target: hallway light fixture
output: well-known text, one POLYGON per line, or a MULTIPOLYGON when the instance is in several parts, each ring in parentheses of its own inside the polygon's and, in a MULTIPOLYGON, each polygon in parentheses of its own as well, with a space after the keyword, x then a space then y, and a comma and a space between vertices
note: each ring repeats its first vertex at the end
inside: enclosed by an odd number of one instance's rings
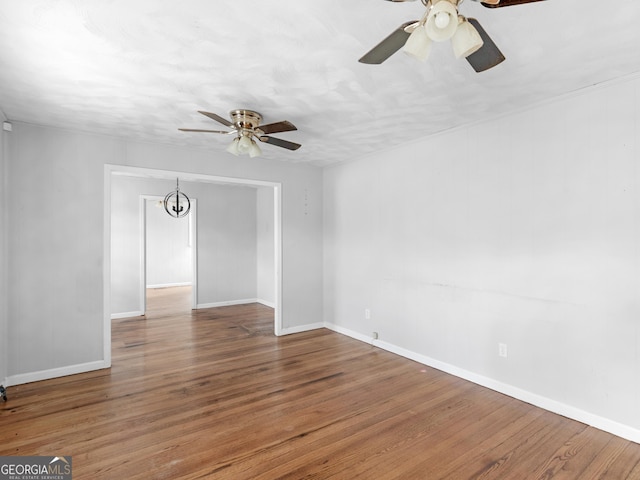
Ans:
POLYGON ((179 189, 179 180, 177 177, 176 182, 176 187, 175 191, 170 192, 164 197, 163 205, 166 212, 171 216, 175 218, 180 218, 185 216, 190 212, 191 204, 189 197, 179 189))

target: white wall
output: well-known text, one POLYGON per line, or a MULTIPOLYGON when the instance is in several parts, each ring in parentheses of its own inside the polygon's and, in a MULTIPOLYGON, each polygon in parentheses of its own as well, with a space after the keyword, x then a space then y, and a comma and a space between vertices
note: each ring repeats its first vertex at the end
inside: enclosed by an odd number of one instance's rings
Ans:
MULTIPOLYGON (((7 304, 5 300, 7 297, 7 282, 8 256, 6 248, 7 226, 6 212, 8 207, 6 195, 7 191, 7 163, 6 158, 9 156, 4 152, 7 145, 4 137, 11 134, 0 129, 0 235, 0 299, 3 299, 0 303, 0 384, 7 384, 6 378, 8 374, 8 358, 7 351, 8 347, 7 304)), ((7 120, 3 112, 0 109, 0 124, 7 120)))
POLYGON ((7 208, 8 279, 6 302, 8 314, 8 376, 11 384, 103 366, 103 220, 103 163, 122 157, 123 144, 115 139, 94 137, 14 123, 9 140, 8 179, 8 198, 21 198, 17 208, 7 208))
POLYGON ((110 220, 111 238, 110 242, 111 256, 110 274, 111 286, 111 294, 109 311, 111 315, 116 317, 142 315, 142 297, 141 281, 142 262, 140 249, 141 245, 141 229, 140 208, 139 204, 141 195, 161 195, 163 189, 171 188, 170 182, 122 176, 114 176, 111 180, 111 199, 110 220))
POLYGON ((257 297, 260 302, 273 307, 275 303, 275 291, 274 250, 274 235, 273 208, 274 204, 273 199, 274 193, 272 188, 257 188, 257 221, 256 225, 257 243, 257 297))
POLYGON ((284 331, 308 328, 322 323, 321 284, 322 172, 315 168, 259 158, 233 157, 214 145, 211 152, 124 140, 118 138, 19 123, 15 122, 9 143, 8 168, 8 196, 21 199, 18 208, 4 208, 7 215, 8 276, 13 279, 2 301, 8 311, 8 381, 13 384, 104 366, 103 329, 105 308, 103 296, 103 252, 105 163, 174 171, 178 159, 181 171, 282 183, 283 270, 282 275, 282 320, 284 331))
POLYGON ((240 303, 248 301, 255 301, 257 297, 256 280, 257 271, 256 266, 256 188, 221 185, 197 185, 191 189, 198 198, 198 306, 213 306, 226 303, 240 303))
POLYGON ((325 245, 324 312, 326 322, 333 328, 363 339, 379 331, 379 345, 640 442, 640 203, 640 78, 635 77, 507 117, 447 133, 324 170, 325 245), (498 357, 498 343, 508 344, 508 358, 498 357), (371 319, 365 319, 364 309, 371 309, 371 319))
POLYGON ((167 214, 161 200, 148 200, 146 202, 146 283, 148 288, 155 288, 179 285, 191 285, 193 276, 192 247, 190 242, 189 221, 191 212, 183 217, 176 218, 167 214))

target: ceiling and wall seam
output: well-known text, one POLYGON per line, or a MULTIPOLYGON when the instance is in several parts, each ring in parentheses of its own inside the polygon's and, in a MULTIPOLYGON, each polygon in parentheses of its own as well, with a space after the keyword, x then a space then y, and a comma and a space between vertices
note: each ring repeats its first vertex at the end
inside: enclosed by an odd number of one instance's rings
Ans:
MULTIPOLYGON (((601 82, 570 92, 534 103, 506 112, 487 117, 483 119, 468 123, 459 125, 437 132, 425 136, 419 137, 404 143, 403 145, 415 145, 423 142, 426 140, 453 133, 470 128, 513 116, 519 115, 546 106, 563 102, 573 98, 588 95, 599 90, 604 89, 611 88, 617 85, 636 81, 640 76, 640 72, 635 72, 631 74, 601 82)), ((336 167, 345 163, 361 161, 372 155, 397 150, 398 145, 392 145, 387 148, 364 154, 358 157, 322 166, 322 168, 329 168, 336 167)))

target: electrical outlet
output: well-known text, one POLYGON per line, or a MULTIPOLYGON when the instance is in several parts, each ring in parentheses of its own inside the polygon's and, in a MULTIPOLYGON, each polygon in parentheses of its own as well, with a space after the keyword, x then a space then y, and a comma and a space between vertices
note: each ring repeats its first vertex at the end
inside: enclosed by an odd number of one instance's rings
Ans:
POLYGON ((366 308, 364 312, 365 318, 365 319, 369 320, 371 317, 371 313, 370 309, 366 308))
POLYGON ((508 355, 507 344, 503 343, 499 343, 498 347, 498 353, 500 357, 502 357, 506 358, 508 355))
POLYGON ((374 339, 378 339, 379 337, 379 336, 378 332, 373 332, 372 334, 372 338, 374 339))

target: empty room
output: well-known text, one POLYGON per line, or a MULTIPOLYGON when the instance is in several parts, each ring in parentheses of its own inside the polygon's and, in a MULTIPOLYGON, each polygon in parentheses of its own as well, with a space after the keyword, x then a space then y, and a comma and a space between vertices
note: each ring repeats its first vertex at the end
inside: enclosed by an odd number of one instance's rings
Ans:
POLYGON ((334 0, 312 1, 0 0, 0 427, 0 479, 414 479, 640 479, 640 57, 639 2, 623 0, 611 6, 582 0, 334 0))

